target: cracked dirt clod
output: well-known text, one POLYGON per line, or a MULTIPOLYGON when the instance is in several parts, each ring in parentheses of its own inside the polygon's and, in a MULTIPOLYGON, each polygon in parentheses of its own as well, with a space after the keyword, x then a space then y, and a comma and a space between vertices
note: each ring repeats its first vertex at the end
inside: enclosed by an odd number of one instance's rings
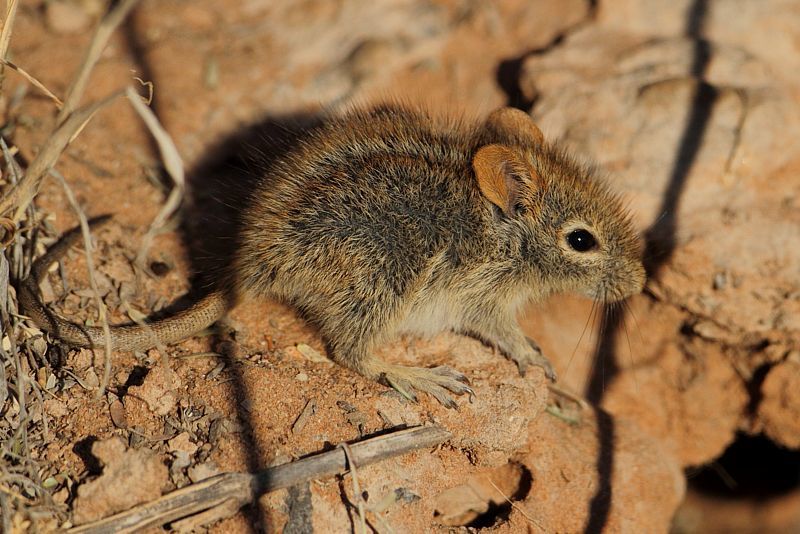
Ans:
POLYGON ((178 390, 182 387, 182 382, 178 375, 169 367, 169 363, 163 360, 149 370, 141 386, 133 386, 128 389, 128 401, 133 402, 137 400, 144 401, 152 412, 157 415, 163 416, 172 412, 176 406, 179 394, 178 390))
POLYGON ((758 418, 762 423, 764 433, 777 443, 789 448, 795 449, 800 448, 800 398, 796 395, 800 388, 800 362, 788 360, 771 368, 764 380, 761 391, 763 399, 758 408, 758 418))
POLYGON ((520 464, 509 463, 501 467, 490 469, 484 469, 473 475, 463 484, 449 489, 436 496, 434 507, 434 514, 436 521, 442 524, 452 526, 461 526, 468 525, 486 514, 492 509, 509 504, 514 495, 519 500, 518 494, 523 483, 524 471, 520 464))
POLYGON ((168 471, 158 454, 147 449, 129 450, 119 437, 93 443, 92 452, 103 465, 103 473, 95 479, 80 485, 77 491, 77 497, 73 506, 75 524, 83 524, 158 498, 168 481, 168 471))

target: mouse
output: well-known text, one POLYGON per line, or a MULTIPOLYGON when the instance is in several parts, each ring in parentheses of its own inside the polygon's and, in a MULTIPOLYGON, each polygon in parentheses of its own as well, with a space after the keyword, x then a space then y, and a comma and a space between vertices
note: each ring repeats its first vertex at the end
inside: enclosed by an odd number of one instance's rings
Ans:
MULTIPOLYGON (((478 120, 443 118, 409 106, 385 104, 327 117, 259 173, 240 214, 243 222, 227 282, 180 312, 148 323, 111 326, 112 350, 139 350, 180 341, 210 326, 243 298, 272 299, 289 304, 318 329, 334 361, 415 401, 419 393, 429 394, 448 408, 457 407, 452 395, 474 394, 465 375, 449 366, 413 367, 384 362, 373 354, 376 347, 402 334, 427 336, 448 330, 478 338, 514 361, 523 375, 529 367, 539 367, 551 381, 557 378, 552 366, 535 341, 526 338, 515 317, 523 306, 557 293, 574 293, 609 304, 642 291, 645 280, 641 239, 619 195, 612 191, 595 168, 578 162, 556 143, 547 141, 528 113, 514 108, 501 108, 478 120)), ((50 311, 39 298, 39 283, 46 271, 81 235, 76 231, 39 258, 18 291, 21 310, 44 330, 72 346, 98 348, 105 345, 103 328, 76 324, 50 311)))

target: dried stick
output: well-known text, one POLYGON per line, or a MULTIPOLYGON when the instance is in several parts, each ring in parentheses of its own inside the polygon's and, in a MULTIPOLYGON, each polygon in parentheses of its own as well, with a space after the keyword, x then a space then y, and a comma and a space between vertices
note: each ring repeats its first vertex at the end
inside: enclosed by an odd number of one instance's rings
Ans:
POLYGON ((85 90, 90 75, 95 65, 106 45, 110 37, 139 0, 122 0, 115 5, 103 18, 98 25, 92 38, 81 65, 68 90, 62 107, 57 118, 56 124, 63 123, 77 106, 85 90))
MULTIPOLYGON (((71 534, 96 534, 118 532, 134 532, 150 526, 166 524, 187 516, 200 513, 220 505, 231 506, 230 501, 236 501, 237 509, 263 494, 300 483, 345 472, 349 463, 342 448, 336 449, 265 470, 256 474, 230 473, 221 474, 170 493, 152 502, 140 505, 110 517, 70 529, 71 534)), ((349 445, 352 464, 364 466, 419 449, 435 446, 450 438, 451 434, 440 427, 432 426, 406 429, 349 445)))
POLYGON ((81 108, 72 113, 48 138, 42 146, 39 152, 29 166, 23 179, 11 189, 9 193, 0 200, 0 215, 3 215, 15 208, 14 221, 19 221, 30 203, 38 192, 42 180, 45 175, 54 165, 60 155, 66 147, 97 111, 110 104, 113 100, 122 95, 124 91, 117 91, 101 100, 81 108))
MULTIPOLYGON (((19 221, 30 203, 38 192, 41 181, 63 151, 96 112, 118 96, 119 91, 102 100, 78 109, 76 107, 82 96, 92 70, 113 32, 136 4, 138 0, 122 0, 115 4, 98 25, 80 68, 71 84, 56 121, 57 126, 29 167, 23 180, 8 193, 0 202, 0 217, 15 207, 14 222, 19 221)), ((11 25, 16 9, 16 2, 8 2, 7 17, 0 38, 0 58, 5 59, 5 53, 10 39, 11 25)))
POLYGON ((351 477, 353 484, 354 497, 356 500, 360 521, 360 534, 366 534, 366 521, 364 503, 357 473, 357 466, 353 459, 349 445, 345 443, 338 444, 345 453, 346 458, 349 465, 351 477))
POLYGON ((143 240, 140 250, 137 255, 135 262, 140 268, 144 268, 147 253, 157 232, 162 228, 167 220, 177 209, 183 197, 185 189, 185 174, 183 164, 177 149, 173 141, 150 108, 145 105, 141 97, 129 86, 126 90, 126 96, 153 136, 159 148, 165 169, 172 179, 175 185, 170 192, 165 203, 151 224, 143 240))
POLYGON ((70 204, 78 217, 83 238, 90 286, 94 295, 98 312, 99 320, 102 325, 105 340, 104 345, 104 368, 103 377, 96 395, 98 399, 103 397, 110 378, 111 368, 111 339, 110 328, 108 323, 106 306, 99 292, 95 275, 92 241, 88 221, 72 190, 62 175, 53 169, 49 172, 58 180, 64 190, 70 204))
MULTIPOLYGON (((6 12, 0 33, 0 59, 6 60, 9 46, 15 19, 18 4, 17 0, 6 0, 6 12)), ((0 65, 0 91, 2 88, 4 77, 3 67, 0 65)))
POLYGON ((53 101, 58 109, 62 109, 63 102, 54 94, 41 82, 25 70, 7 59, 0 58, 0 65, 9 67, 14 70, 32 85, 53 101))

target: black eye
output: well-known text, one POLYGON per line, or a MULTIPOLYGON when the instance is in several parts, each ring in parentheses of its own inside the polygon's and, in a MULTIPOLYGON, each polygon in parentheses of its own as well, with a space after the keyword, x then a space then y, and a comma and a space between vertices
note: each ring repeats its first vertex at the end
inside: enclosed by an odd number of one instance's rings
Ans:
POLYGON ((579 252, 585 252, 595 248, 597 244, 596 240, 592 234, 586 230, 582 229, 571 231, 567 236, 567 241, 571 248, 579 252))

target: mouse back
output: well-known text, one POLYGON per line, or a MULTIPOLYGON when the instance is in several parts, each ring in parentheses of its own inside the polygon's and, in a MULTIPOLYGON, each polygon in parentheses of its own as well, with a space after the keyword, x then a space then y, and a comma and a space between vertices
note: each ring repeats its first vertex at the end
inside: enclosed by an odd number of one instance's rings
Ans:
POLYGON ((526 113, 510 108, 499 109, 482 122, 436 118, 423 111, 396 105, 386 105, 326 119, 264 173, 247 208, 237 267, 243 291, 312 302, 311 294, 349 292, 365 303, 380 293, 403 299, 424 284, 446 285, 449 290, 471 295, 475 291, 460 286, 476 283, 484 293, 509 295, 521 287, 532 299, 556 292, 576 292, 596 299, 614 301, 639 291, 645 281, 638 236, 620 201, 590 167, 580 165, 547 140, 526 113))

